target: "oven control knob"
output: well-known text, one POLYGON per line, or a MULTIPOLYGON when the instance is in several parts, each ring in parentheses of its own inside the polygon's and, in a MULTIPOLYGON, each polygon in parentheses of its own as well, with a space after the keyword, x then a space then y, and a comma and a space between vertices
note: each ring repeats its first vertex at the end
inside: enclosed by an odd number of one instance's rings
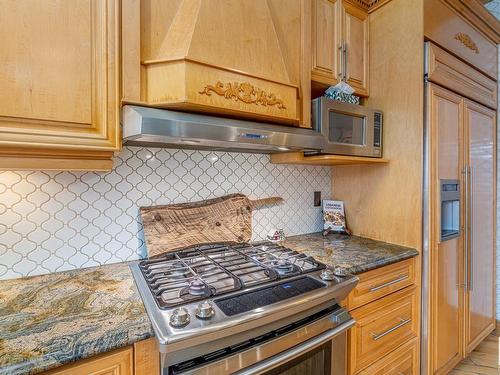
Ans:
POLYGON ((334 267, 333 271, 334 275, 340 277, 344 277, 348 276, 348 273, 346 269, 342 267, 337 267, 339 266, 335 267, 334 267))
POLYGON ((321 271, 320 276, 321 279, 327 281, 332 281, 336 280, 336 278, 332 269, 326 268, 321 271))
POLYGON ((185 308, 182 307, 175 309, 172 313, 170 317, 170 325, 173 327, 181 327, 187 325, 190 321, 190 316, 188 310, 185 308))
POLYGON ((211 303, 207 301, 205 301, 197 305, 196 312, 196 316, 201 319, 209 319, 213 317, 215 313, 215 311, 211 303))

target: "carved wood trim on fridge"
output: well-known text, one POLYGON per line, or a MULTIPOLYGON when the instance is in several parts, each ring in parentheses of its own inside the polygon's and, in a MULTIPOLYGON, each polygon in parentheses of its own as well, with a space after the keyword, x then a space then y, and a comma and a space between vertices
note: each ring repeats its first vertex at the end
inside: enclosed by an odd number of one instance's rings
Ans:
POLYGON ((434 44, 429 43, 427 62, 428 66, 428 78, 429 80, 452 90, 491 108, 497 108, 497 83, 493 80, 461 61, 434 44))
MULTIPOLYGON (((446 49, 493 79, 497 81, 498 61, 497 43, 488 38, 477 26, 477 24, 469 23, 462 17, 462 13, 456 8, 465 11, 465 7, 458 5, 462 0, 451 1, 449 0, 424 0, 424 34, 426 38, 446 49)), ((499 21, 495 21, 497 26, 499 21)))

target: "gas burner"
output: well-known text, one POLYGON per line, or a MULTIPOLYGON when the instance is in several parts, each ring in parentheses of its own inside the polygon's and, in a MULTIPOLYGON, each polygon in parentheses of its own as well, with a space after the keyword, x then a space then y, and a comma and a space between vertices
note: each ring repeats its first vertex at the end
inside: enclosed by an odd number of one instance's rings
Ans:
POLYGON ((196 278, 189 283, 188 292, 191 295, 195 296, 199 296, 206 295, 209 290, 208 286, 203 283, 203 281, 198 278, 196 278))
POLYGON ((187 267, 181 262, 176 262, 171 264, 169 268, 166 270, 165 275, 167 275, 173 277, 183 277, 187 275, 189 273, 187 267))
POLYGON ((294 266, 289 260, 283 259, 279 259, 277 260, 273 260, 271 263, 271 267, 281 276, 290 274, 290 273, 294 272, 294 266))

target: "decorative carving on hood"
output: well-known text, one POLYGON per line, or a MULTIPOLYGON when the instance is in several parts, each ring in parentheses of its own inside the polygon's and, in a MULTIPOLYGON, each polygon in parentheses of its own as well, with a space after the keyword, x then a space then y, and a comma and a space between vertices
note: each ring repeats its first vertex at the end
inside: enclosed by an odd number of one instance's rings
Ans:
POLYGON ((266 106, 275 106, 279 109, 286 109, 286 107, 281 99, 277 98, 274 93, 268 93, 261 89, 254 86, 247 82, 240 83, 236 82, 223 83, 218 80, 215 85, 206 85, 203 90, 199 91, 200 94, 210 96, 212 92, 227 99, 232 99, 243 102, 247 104, 252 104, 266 106))

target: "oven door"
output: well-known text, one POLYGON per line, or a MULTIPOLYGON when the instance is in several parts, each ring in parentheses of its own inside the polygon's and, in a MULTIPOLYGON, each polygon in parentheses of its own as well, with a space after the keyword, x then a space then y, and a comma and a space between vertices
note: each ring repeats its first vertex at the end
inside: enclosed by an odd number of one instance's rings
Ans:
POLYGON ((330 311, 325 315, 308 322, 298 322, 234 346, 208 355, 170 367, 164 371, 164 375, 188 374, 193 375, 233 374, 244 375, 262 374, 271 375, 283 374, 326 375, 346 375, 346 331, 356 323, 344 308, 339 308, 334 311, 330 311))

